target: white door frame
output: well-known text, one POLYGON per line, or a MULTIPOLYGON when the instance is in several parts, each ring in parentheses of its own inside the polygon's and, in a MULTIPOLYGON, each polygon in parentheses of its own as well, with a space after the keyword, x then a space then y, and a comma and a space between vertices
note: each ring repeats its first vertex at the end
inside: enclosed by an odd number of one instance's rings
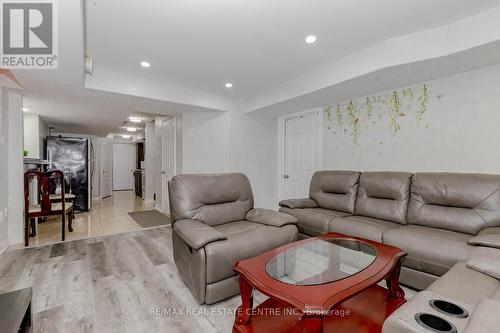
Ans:
POLYGON ((155 202, 155 209, 156 209, 166 214, 170 215, 170 209, 162 204, 165 203, 169 206, 168 200, 165 199, 165 196, 168 195, 168 182, 165 184, 163 184, 163 178, 165 173, 163 164, 165 151, 163 136, 164 134, 163 132, 165 129, 162 123, 170 119, 173 123, 173 128, 174 134, 173 138, 174 142, 173 147, 173 154, 174 160, 173 167, 173 171, 174 177, 177 173, 177 120, 176 116, 168 116, 161 118, 162 125, 160 126, 162 132, 160 135, 160 174, 161 194, 161 201, 158 203, 155 202))
MULTIPOLYGON (((101 200, 105 198, 103 195, 104 184, 103 180, 104 178, 104 174, 105 170, 103 168, 104 160, 109 157, 105 155, 104 149, 103 149, 105 144, 110 144, 112 148, 113 143, 112 139, 106 138, 100 138, 100 178, 99 180, 100 184, 100 188, 99 199, 101 200)), ((106 171, 110 173, 110 176, 109 176, 111 184, 111 192, 110 196, 112 196, 112 186, 113 176, 112 167, 113 159, 111 155, 111 171, 106 171)))
POLYGON ((278 206, 279 201, 281 201, 283 197, 284 189, 285 161, 285 124, 286 120, 295 118, 307 114, 318 112, 318 128, 320 129, 318 132, 318 141, 319 145, 318 149, 319 153, 319 162, 318 160, 319 169, 322 169, 323 165, 323 108, 316 108, 284 116, 279 117, 278 120, 277 153, 278 157, 277 166, 277 201, 276 206, 278 206))

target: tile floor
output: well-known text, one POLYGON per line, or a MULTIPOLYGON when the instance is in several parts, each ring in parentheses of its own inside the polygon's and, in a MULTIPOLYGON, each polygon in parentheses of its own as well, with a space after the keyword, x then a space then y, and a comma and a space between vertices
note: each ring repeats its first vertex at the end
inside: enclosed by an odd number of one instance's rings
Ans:
MULTIPOLYGON (((153 209, 154 203, 144 203, 144 201, 135 195, 133 191, 114 191, 112 196, 98 201, 93 201, 93 206, 90 212, 77 213, 73 222, 73 227, 74 231, 70 233, 66 233, 67 240, 74 240, 97 236, 108 235, 131 231, 140 230, 143 228, 133 220, 128 214, 128 212, 153 209)), ((39 224, 38 229, 37 236, 30 239, 30 246, 36 246, 53 244, 61 241, 61 217, 51 217, 45 222, 39 224)), ((22 245, 17 245, 12 248, 17 248, 22 247, 22 245)))

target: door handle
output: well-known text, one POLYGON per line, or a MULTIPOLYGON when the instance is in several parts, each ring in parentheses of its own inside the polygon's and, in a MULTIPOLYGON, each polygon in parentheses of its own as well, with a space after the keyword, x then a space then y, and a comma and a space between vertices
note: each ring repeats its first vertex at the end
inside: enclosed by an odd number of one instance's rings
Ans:
POLYGON ((167 172, 164 171, 162 171, 161 174, 163 175, 167 172))
POLYGON ((289 175, 285 174, 284 177, 284 179, 289 179, 289 175))

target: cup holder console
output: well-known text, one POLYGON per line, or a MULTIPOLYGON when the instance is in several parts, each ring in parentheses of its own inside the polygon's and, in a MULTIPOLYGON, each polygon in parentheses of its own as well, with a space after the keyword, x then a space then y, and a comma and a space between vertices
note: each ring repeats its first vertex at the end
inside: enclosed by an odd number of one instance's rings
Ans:
POLYGON ((415 319, 421 326, 430 331, 433 332, 457 333, 456 327, 446 320, 428 313, 419 313, 415 315, 415 319))
POLYGON ((463 308, 462 307, 452 303, 443 300, 439 300, 435 299, 429 302, 430 306, 435 310, 441 313, 458 318, 467 318, 469 315, 467 311, 463 308))

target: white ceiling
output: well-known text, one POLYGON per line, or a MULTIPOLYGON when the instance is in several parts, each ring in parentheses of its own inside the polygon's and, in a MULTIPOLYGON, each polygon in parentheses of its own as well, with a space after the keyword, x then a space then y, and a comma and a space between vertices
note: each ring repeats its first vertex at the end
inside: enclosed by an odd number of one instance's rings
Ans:
POLYGON ((105 92, 67 85, 30 83, 26 81, 24 89, 24 107, 28 108, 30 112, 38 113, 49 125, 55 127, 56 132, 96 135, 105 135, 111 132, 123 132, 120 128, 128 117, 139 111, 153 114, 168 115, 191 111, 191 107, 160 101, 105 92))
POLYGON ((112 0, 88 0, 87 5, 87 53, 93 56, 97 68, 119 73, 166 82, 206 92, 239 97, 249 97, 257 95, 274 86, 360 50, 393 37, 447 24, 498 4, 497 0, 267 0, 181 0, 148 0, 134 1, 112 0), (309 34, 317 34, 318 42, 313 45, 304 44, 304 37, 309 34), (139 66, 140 60, 147 60, 153 65, 146 70, 139 66), (228 81, 233 82, 234 88, 228 91, 223 84, 228 81))
MULTIPOLYGON (((54 71, 14 71, 24 87, 25 106, 39 114, 60 132, 104 135, 115 130, 135 111, 163 115, 195 111, 226 110, 258 111, 263 114, 272 115, 295 111, 290 105, 299 107, 334 102, 328 98, 351 96, 362 91, 380 91, 375 82, 364 75, 382 68, 407 64, 407 70, 419 70, 410 63, 446 56, 500 39, 500 7, 486 10, 500 4, 499 0, 213 0, 82 0, 65 0, 59 2, 59 69, 54 71), (94 75, 85 77, 83 69, 84 53, 93 56, 95 67, 94 75), (319 41, 311 46, 303 42, 307 34, 316 34, 319 41), (138 64, 142 60, 150 61, 152 67, 146 70, 138 64), (234 89, 223 88, 226 81, 233 81, 234 89), (350 84, 355 77, 361 80, 355 85, 350 84), (416 51, 406 45, 418 47, 416 51), (332 91, 323 90, 332 86, 332 91)), ((497 55, 498 48, 482 48, 479 54, 484 61, 473 66, 478 67, 490 64, 492 55, 497 55)), ((453 75, 469 68, 449 63, 451 71, 434 68, 432 75, 453 75)), ((426 78, 401 69, 405 79, 392 80, 403 86, 419 78, 426 78)))

